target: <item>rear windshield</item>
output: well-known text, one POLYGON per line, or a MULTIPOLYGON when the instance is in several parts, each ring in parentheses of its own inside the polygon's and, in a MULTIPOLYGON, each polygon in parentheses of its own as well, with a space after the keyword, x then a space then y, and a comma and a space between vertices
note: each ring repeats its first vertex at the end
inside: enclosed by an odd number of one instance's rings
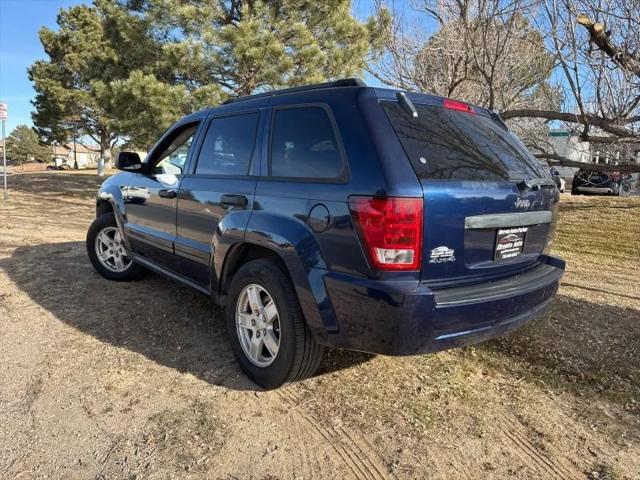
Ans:
POLYGON ((516 138, 487 116, 451 110, 435 106, 415 105, 419 117, 414 118, 396 102, 383 102, 385 111, 397 135, 418 176, 425 179, 475 180, 489 181, 512 180, 536 177, 545 177, 541 165, 516 138))

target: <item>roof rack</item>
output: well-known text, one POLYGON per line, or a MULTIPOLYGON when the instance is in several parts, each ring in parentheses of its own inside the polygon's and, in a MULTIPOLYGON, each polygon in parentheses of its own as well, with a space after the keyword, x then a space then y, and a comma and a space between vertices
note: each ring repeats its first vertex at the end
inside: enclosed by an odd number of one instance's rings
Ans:
POLYGON ((322 83, 289 88, 269 91, 267 92, 234 98, 227 99, 223 104, 228 104, 258 98, 269 97, 283 94, 300 92, 320 89, 342 87, 353 87, 358 86, 362 87, 367 85, 364 81, 358 78, 348 78, 329 82, 322 83))

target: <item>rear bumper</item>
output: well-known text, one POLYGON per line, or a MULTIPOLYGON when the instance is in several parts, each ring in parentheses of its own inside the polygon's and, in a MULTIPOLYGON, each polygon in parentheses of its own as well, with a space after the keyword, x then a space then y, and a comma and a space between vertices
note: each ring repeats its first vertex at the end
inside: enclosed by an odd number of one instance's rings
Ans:
POLYGON ((546 257, 546 262, 518 275, 491 282, 461 287, 433 290, 424 285, 381 282, 329 273, 325 278, 325 283, 337 320, 339 331, 328 335, 322 342, 337 347, 389 355, 410 355, 437 351, 480 342, 513 330, 540 314, 556 294, 565 266, 564 260, 553 257, 546 257))

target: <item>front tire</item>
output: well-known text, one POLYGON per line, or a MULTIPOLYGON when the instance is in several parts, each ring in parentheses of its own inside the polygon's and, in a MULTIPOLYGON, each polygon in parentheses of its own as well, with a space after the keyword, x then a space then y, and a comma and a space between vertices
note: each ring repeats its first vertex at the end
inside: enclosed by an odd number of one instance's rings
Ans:
POLYGON ((272 389, 313 375, 321 360, 323 347, 316 342, 306 324, 293 286, 283 271, 272 261, 261 259, 244 264, 234 276, 229 291, 226 312, 226 324, 233 352, 243 371, 257 384, 265 389, 272 389))
POLYGON ((87 233, 86 242, 87 253, 94 268, 105 278, 116 281, 130 281, 141 277, 146 271, 143 267, 135 263, 129 256, 124 247, 117 225, 114 213, 106 213, 97 217, 92 223, 87 233))

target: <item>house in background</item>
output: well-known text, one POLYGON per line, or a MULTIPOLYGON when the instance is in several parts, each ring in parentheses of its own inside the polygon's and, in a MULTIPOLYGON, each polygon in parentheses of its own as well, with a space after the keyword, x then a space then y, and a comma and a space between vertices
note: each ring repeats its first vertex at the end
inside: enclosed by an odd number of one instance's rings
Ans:
POLYGON ((91 168, 96 167, 100 155, 100 151, 98 147, 92 145, 86 146, 79 143, 75 145, 76 148, 74 156, 74 147, 73 143, 69 143, 62 145, 56 145, 52 146, 53 151, 52 156, 53 162, 55 167, 75 169, 76 160, 78 169, 91 168))

